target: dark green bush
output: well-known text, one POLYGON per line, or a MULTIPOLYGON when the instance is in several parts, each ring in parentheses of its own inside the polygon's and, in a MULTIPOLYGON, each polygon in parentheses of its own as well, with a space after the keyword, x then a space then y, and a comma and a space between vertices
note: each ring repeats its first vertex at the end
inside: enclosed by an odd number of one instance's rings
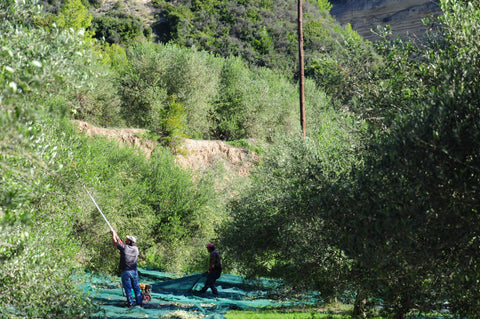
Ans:
POLYGON ((297 110, 295 106, 298 101, 298 92, 286 80, 278 76, 273 72, 264 68, 258 68, 250 69, 240 58, 229 58, 224 61, 220 79, 219 87, 212 114, 213 124, 212 128, 215 138, 225 140, 233 140, 251 138, 266 140, 277 132, 294 131, 297 124, 297 110))
POLYGON ((109 43, 122 44, 128 44, 139 38, 148 37, 151 33, 150 28, 144 25, 144 23, 138 17, 128 16, 121 14, 110 13, 110 14, 94 17, 92 21, 91 29, 95 33, 94 37, 100 40, 104 40, 109 43))
POLYGON ((329 225, 323 214, 328 208, 323 202, 341 176, 349 173, 351 165, 360 162, 356 155, 357 149, 361 147, 352 131, 358 124, 347 114, 339 115, 332 110, 324 113, 324 119, 311 138, 302 139, 301 134, 281 136, 264 152, 259 168, 254 171, 251 184, 245 189, 229 205, 231 221, 223 226, 221 240, 222 246, 230 262, 238 266, 239 270, 248 276, 259 277, 263 276, 283 279, 291 293, 297 293, 301 291, 320 290, 323 297, 339 296, 350 283, 349 273, 350 261, 338 248, 331 244, 329 225))

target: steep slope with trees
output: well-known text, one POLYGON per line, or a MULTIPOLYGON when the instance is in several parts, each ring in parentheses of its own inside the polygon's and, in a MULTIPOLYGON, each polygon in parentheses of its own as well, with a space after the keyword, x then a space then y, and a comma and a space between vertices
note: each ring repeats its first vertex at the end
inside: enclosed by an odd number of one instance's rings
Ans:
MULTIPOLYGON (((223 57, 236 56, 240 57, 252 65, 265 66, 283 75, 293 82, 298 81, 298 47, 297 34, 298 30, 296 1, 234 1, 230 0, 208 1, 195 1, 183 0, 174 2, 166 1, 153 1, 161 9, 163 18, 159 22, 159 37, 162 42, 171 41, 179 45, 208 51, 223 57)), ((357 84, 362 81, 376 63, 376 59, 369 44, 364 42, 350 26, 341 27, 330 15, 331 4, 325 0, 303 0, 305 69, 307 77, 314 79, 319 86, 337 96, 341 101, 347 100, 356 93, 357 84)))
MULTIPOLYGON (((480 25, 480 8, 472 2, 441 1, 442 9, 441 28, 429 30, 427 43, 408 42, 388 39, 377 43, 377 51, 384 59, 384 63, 364 86, 362 92, 350 106, 368 125, 365 130, 359 130, 362 143, 351 160, 334 173, 328 174, 331 162, 320 157, 310 162, 326 146, 311 147, 308 140, 304 142, 302 156, 296 156, 300 143, 285 143, 289 148, 275 151, 266 159, 254 179, 255 183, 230 209, 237 218, 225 230, 223 238, 228 249, 241 255, 238 266, 251 272, 277 276, 291 280, 297 288, 301 285, 344 289, 344 285, 357 289, 356 314, 366 313, 365 305, 375 306, 375 299, 380 297, 386 314, 403 319, 413 308, 426 312, 442 308, 445 299, 456 313, 475 318, 479 312, 478 293, 478 190, 479 181, 478 107, 478 41, 476 33, 470 33, 480 25), (232 232, 249 238, 259 233, 259 240, 235 241, 232 232), (330 279, 333 274, 336 280, 325 285, 322 281, 330 279), (285 160, 281 154, 293 154, 291 160, 285 160)), ((336 154, 345 159, 344 148, 327 154, 336 154)))
MULTIPOLYGON (((389 38, 371 45, 350 29, 331 24, 326 34, 321 26, 331 20, 325 12, 308 20, 316 41, 306 88, 308 135, 302 139, 297 114, 298 94, 293 77, 240 57, 223 57, 191 47, 177 36, 178 43, 156 44, 140 32, 136 40, 119 45, 94 38, 91 19, 81 1, 70 0, 56 12, 45 13, 36 1, 0 1, 0 33, 2 65, 0 69, 0 181, 0 288, 8 293, 0 295, 0 315, 7 317, 88 317, 95 307, 77 284, 85 270, 115 273, 117 259, 112 254, 108 229, 82 188, 90 189, 119 234, 136 233, 142 248, 139 264, 181 273, 204 269, 204 242, 215 240, 224 253, 225 270, 252 276, 264 275, 281 279, 286 292, 319 291, 322 297, 334 299, 350 291, 356 317, 381 310, 387 318, 405 318, 409 312, 439 310, 446 299, 453 314, 475 318, 480 311, 478 202, 480 185, 478 92, 480 8, 476 2, 441 0, 444 15, 422 44, 389 38), (198 139, 221 139, 256 150, 260 157, 252 173, 221 185, 215 183, 226 168, 215 165, 199 174, 177 166, 174 155, 182 155, 182 144, 188 136, 198 139), (98 136, 86 138, 72 123, 76 118, 104 128, 134 127, 158 145, 148 158, 141 151, 98 136)), ((199 16, 215 9, 226 22, 237 21, 234 2, 181 2, 157 4, 169 6, 178 35, 186 36, 189 27, 200 31, 192 39, 203 40, 199 16)), ((274 3, 251 1, 245 7, 257 2, 262 23, 270 16, 274 3)), ((256 32, 251 44, 269 44, 263 40, 256 32)), ((329 2, 316 0, 308 5, 316 8, 329 2)), ((265 36, 274 31, 264 27, 265 36)))

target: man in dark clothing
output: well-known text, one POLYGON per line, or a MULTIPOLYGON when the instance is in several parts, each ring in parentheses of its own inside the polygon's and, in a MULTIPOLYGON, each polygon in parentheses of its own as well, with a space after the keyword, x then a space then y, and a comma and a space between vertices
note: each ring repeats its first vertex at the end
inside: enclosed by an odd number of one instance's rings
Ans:
POLYGON ((210 243, 205 246, 210 254, 209 261, 209 268, 207 272, 207 279, 204 287, 199 291, 204 294, 208 288, 211 288, 213 294, 218 296, 218 291, 215 285, 216 280, 220 277, 222 270, 221 261, 219 253, 215 249, 214 244, 210 243))
POLYGON ((137 259, 139 254, 139 250, 135 245, 137 239, 133 236, 127 236, 124 244, 118 237, 115 232, 111 230, 113 243, 120 252, 120 258, 119 269, 121 273, 121 277, 123 288, 124 288, 127 300, 127 307, 131 307, 134 305, 131 291, 133 287, 135 295, 136 305, 143 306, 141 291, 139 284, 139 278, 137 268, 137 259))

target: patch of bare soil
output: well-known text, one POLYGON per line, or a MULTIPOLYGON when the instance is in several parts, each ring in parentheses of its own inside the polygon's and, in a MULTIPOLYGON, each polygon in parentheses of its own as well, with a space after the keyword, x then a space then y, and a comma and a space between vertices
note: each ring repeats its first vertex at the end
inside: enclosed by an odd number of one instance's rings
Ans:
POLYGON ((154 7, 151 0, 104 0, 99 8, 94 11, 97 13, 104 14, 109 11, 113 9, 119 9, 126 14, 133 16, 137 16, 141 18, 147 25, 151 26, 154 22, 155 16, 160 10, 154 7))
POLYGON ((74 121, 77 125, 80 131, 91 137, 98 136, 105 137, 110 140, 116 140, 122 145, 130 145, 135 147, 139 149, 144 152, 147 157, 150 157, 155 148, 157 147, 158 143, 154 141, 142 138, 142 137, 146 132, 146 130, 140 129, 124 129, 102 128, 94 126, 86 122, 80 121, 74 121))
MULTIPOLYGON (((180 167, 194 171, 201 171, 206 170, 218 164, 223 164, 226 171, 237 176, 248 176, 251 170, 258 161, 258 156, 256 153, 240 147, 234 147, 222 141, 218 141, 185 139, 180 147, 176 155, 176 162, 180 167)), ((158 142, 143 137, 147 131, 143 129, 125 128, 121 129, 96 127, 86 122, 80 121, 74 121, 80 131, 90 137, 99 136, 105 137, 110 140, 117 140, 120 145, 129 145, 141 150, 148 159, 154 150, 160 146, 158 142)))
POLYGON ((182 151, 181 154, 176 155, 176 161, 179 166, 192 169, 193 170, 205 170, 219 163, 223 163, 228 171, 233 171, 236 175, 243 176, 247 176, 252 168, 258 160, 258 155, 243 148, 237 148, 229 145, 222 141, 214 140, 216 141, 185 139, 181 147, 182 151))

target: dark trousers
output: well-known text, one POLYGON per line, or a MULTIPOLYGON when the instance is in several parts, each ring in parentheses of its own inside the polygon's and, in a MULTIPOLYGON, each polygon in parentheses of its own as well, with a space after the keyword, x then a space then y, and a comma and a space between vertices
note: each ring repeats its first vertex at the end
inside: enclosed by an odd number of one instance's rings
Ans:
POLYGON ((213 294, 218 294, 218 291, 215 285, 216 280, 220 277, 221 273, 221 270, 212 270, 214 271, 210 271, 207 275, 207 279, 205 285, 201 290, 202 293, 206 292, 208 288, 211 288, 213 294))
POLYGON ((127 302, 129 306, 134 306, 131 289, 134 289, 136 305, 142 306, 142 300, 141 289, 139 285, 139 279, 138 272, 133 270, 127 270, 122 272, 121 277, 123 287, 127 298, 127 302))

